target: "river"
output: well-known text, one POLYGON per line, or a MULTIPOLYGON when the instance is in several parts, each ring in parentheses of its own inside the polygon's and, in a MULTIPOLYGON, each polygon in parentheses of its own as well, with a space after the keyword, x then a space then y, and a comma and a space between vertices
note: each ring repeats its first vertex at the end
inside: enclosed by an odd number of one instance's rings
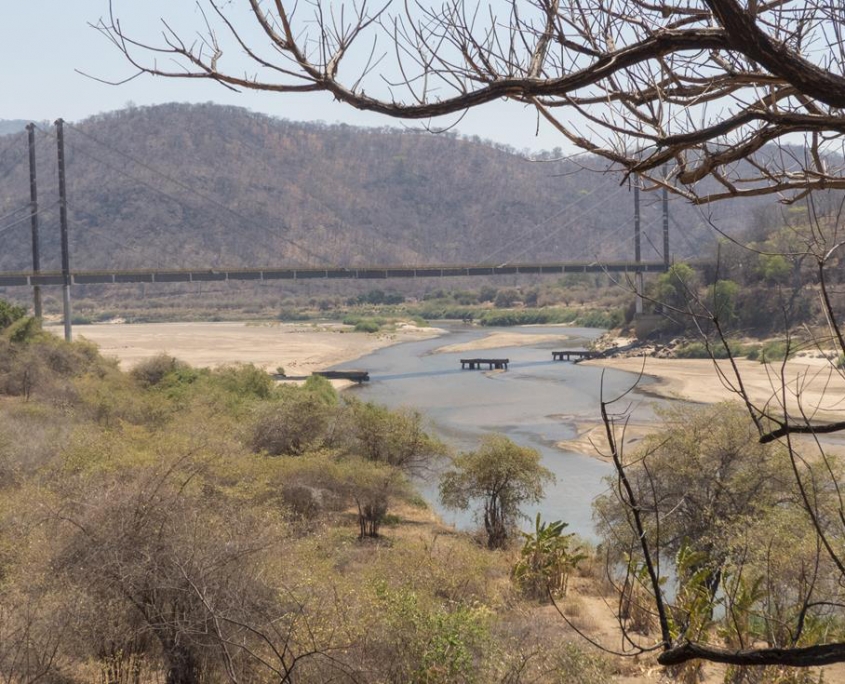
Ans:
MULTIPOLYGON (((362 358, 351 365, 370 371, 371 383, 353 390, 356 396, 394 408, 404 406, 418 409, 430 419, 434 432, 457 450, 475 449, 484 433, 502 432, 519 444, 539 449, 545 466, 555 474, 556 484, 547 486, 542 504, 525 509, 528 527, 538 511, 545 520, 563 520, 582 537, 595 540, 591 512, 591 501, 608 487, 603 478, 611 473, 611 466, 601 460, 555 447, 556 442, 576 437, 576 423, 598 421, 602 392, 607 399, 626 391, 637 378, 633 374, 607 369, 602 377, 602 368, 551 361, 551 349, 582 348, 604 331, 594 329, 534 327, 506 328, 507 333, 517 332, 528 337, 539 336, 536 343, 471 352, 435 353, 438 348, 477 339, 496 331, 492 328, 453 327, 442 337, 384 348, 362 358), (461 370, 459 359, 463 357, 510 358, 509 370, 492 372, 461 370), (547 341, 548 334, 558 332, 569 337, 564 343, 547 341)), ((422 483, 423 493, 446 521, 464 528, 473 522, 466 516, 442 510, 436 500, 436 482, 422 483)), ((655 400, 636 393, 626 398, 639 420, 651 418, 655 400)))

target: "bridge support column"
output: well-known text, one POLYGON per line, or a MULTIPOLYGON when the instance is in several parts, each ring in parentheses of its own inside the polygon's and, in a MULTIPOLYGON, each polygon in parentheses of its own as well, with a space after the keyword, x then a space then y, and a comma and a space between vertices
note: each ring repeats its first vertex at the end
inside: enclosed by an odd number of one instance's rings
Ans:
POLYGON ((60 203, 60 217, 63 287, 63 308, 65 341, 71 342, 72 338, 70 294, 71 279, 69 261, 67 205, 65 174, 65 159, 63 122, 61 118, 56 121, 58 154, 58 172, 60 203))
MULTIPOLYGON (((30 210, 33 272, 37 274, 40 270, 40 253, 38 205, 37 190, 37 182, 35 148, 35 125, 31 123, 26 126, 28 134, 28 143, 30 178, 30 210)), ((35 318, 42 318, 42 302, 40 285, 33 285, 34 314, 35 318)))
POLYGON ((662 191, 662 211, 663 233, 663 253, 664 267, 668 270, 670 266, 669 239, 669 215, 668 192, 667 188, 665 186, 662 191))
MULTIPOLYGON (((635 243, 635 261, 639 267, 642 261, 641 256, 641 229, 640 206, 640 193, 639 180, 635 178, 634 193, 634 206, 635 214, 634 221, 635 243)), ((635 280, 636 294, 636 314, 642 315, 643 311, 643 293, 644 283, 643 272, 637 269, 635 280)))

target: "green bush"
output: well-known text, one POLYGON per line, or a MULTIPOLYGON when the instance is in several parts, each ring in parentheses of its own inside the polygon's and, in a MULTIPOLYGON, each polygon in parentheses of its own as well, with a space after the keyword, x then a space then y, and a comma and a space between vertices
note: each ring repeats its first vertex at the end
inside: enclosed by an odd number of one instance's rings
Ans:
POLYGON ((302 389, 307 392, 313 395, 321 402, 326 405, 333 406, 338 404, 339 400, 337 392, 334 388, 329 380, 322 376, 316 375, 312 375, 306 379, 302 389))
POLYGON ((77 402, 78 396, 72 380, 89 374, 100 377, 116 367, 116 362, 102 358, 94 345, 83 340, 69 343, 51 334, 41 333, 39 319, 26 317, 20 319, 10 326, 0 344, 0 394, 21 395, 28 400, 33 394, 39 395, 56 405, 70 405, 77 402))
POLYGON ((380 324, 372 319, 362 319, 357 322, 354 327, 354 332, 377 333, 381 328, 380 324))
POLYGON ((386 464, 406 472, 424 472, 439 458, 446 453, 446 447, 437 439, 426 433, 423 417, 419 412, 408 409, 391 410, 383 406, 370 402, 363 402, 347 397, 345 403, 347 409, 348 427, 344 430, 341 438, 346 441, 346 450, 359 456, 368 461, 386 464))
POLYGON ((481 324, 485 326, 502 326, 500 327, 524 325, 565 324, 574 324, 585 327, 606 328, 618 327, 622 322, 624 317, 623 310, 615 309, 609 311, 597 310, 590 310, 582 312, 573 309, 563 308, 543 308, 541 309, 522 309, 485 312, 480 319, 481 324))
POLYGON ((366 316, 358 313, 349 313, 343 317, 341 322, 345 325, 352 326, 356 332, 378 332, 380 328, 390 322, 387 318, 381 317, 366 316))
MULTIPOLYGON (((703 342, 691 342, 680 347, 675 350, 675 357, 683 359, 703 359, 710 358, 723 359, 728 358, 728 350, 720 343, 712 343, 709 350, 703 342)), ((736 342, 730 341, 729 346, 731 356, 737 357, 745 355, 746 351, 742 345, 736 342)))
POLYGON ((251 398, 266 399, 271 396, 274 385, 272 378, 268 373, 252 364, 232 364, 215 369, 211 376, 221 388, 240 398, 251 398))
POLYGON ((482 286, 479 292, 478 297, 479 302, 490 302, 494 301, 498 293, 497 288, 490 286, 482 286))
POLYGON ((478 304, 479 300, 477 295, 475 293, 462 291, 457 291, 459 292, 455 292, 453 296, 455 301, 459 304, 463 306, 468 306, 478 304))
POLYGON ((494 326, 499 327, 536 324, 546 324, 552 322, 552 317, 549 313, 536 310, 529 311, 523 310, 509 310, 505 311, 489 312, 483 315, 480 321, 481 325, 486 326, 494 326))
POLYGON ((794 354, 794 349, 788 349, 788 345, 786 340, 771 340, 763 344, 760 353, 760 362, 767 363, 781 361, 794 354))
POLYGON ((510 289, 499 290, 494 301, 494 306, 497 308, 507 308, 513 306, 516 302, 520 300, 520 293, 516 289, 508 288, 510 289))
POLYGON ((454 306, 449 303, 442 303, 428 302, 420 306, 414 307, 409 307, 407 311, 409 315, 420 318, 427 321, 434 320, 460 320, 480 318, 486 310, 476 307, 462 307, 454 306))
POLYGON ((277 316, 277 320, 288 322, 294 322, 307 321, 311 319, 311 316, 305 312, 293 309, 282 309, 277 316))
POLYGON ((23 307, 10 304, 10 303, 4 300, 0 300, 0 329, 4 329, 16 321, 22 318, 26 315, 26 311, 23 307))
POLYGON ((45 334, 32 338, 32 344, 51 371, 63 377, 77 377, 91 372, 96 373, 107 367, 113 367, 114 363, 104 359, 100 356, 98 348, 93 343, 83 340, 68 342, 57 338, 52 335, 45 334))
POLYGON ((527 597, 543 601, 566 594, 570 575, 586 557, 578 546, 573 546, 574 534, 564 534, 567 523, 556 521, 549 523, 542 522, 540 513, 536 514, 534 533, 521 532, 524 542, 519 558, 512 572, 513 579, 527 597))
POLYGON ((612 329, 620 326, 624 320, 624 311, 620 309, 613 309, 609 311, 593 310, 577 315, 573 322, 578 325, 584 327, 612 329))
POLYGON ((356 303, 361 304, 384 305, 392 305, 404 303, 404 296, 395 292, 387 292, 377 289, 371 291, 366 294, 358 296, 355 300, 356 303))
POLYGON ((389 629, 385 635, 389 642, 384 646, 397 654, 393 664, 398 681, 433 684, 445 684, 449 682, 479 683, 478 660, 489 640, 490 611, 486 607, 457 605, 448 607, 429 601, 411 588, 393 589, 381 580, 375 583, 375 593, 389 629))
POLYGON ((5 334, 9 341, 15 344, 24 344, 36 338, 42 330, 40 319, 33 317, 24 317, 18 319, 6 328, 5 334))

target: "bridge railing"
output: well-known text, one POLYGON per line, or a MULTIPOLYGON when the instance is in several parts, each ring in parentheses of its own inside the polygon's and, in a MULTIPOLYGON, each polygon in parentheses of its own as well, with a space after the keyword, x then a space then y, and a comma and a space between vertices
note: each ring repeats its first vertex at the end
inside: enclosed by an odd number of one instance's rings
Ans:
MULTIPOLYGON (((488 276, 522 274, 613 273, 664 273, 666 268, 663 262, 642 262, 615 261, 611 262, 560 262, 535 264, 385 266, 306 268, 287 267, 189 269, 140 269, 72 270, 71 284, 140 283, 169 283, 190 282, 331 279, 375 279, 488 276)), ((43 271, 39 272, 0 272, 0 287, 46 285, 60 285, 64 283, 61 271, 43 271)))

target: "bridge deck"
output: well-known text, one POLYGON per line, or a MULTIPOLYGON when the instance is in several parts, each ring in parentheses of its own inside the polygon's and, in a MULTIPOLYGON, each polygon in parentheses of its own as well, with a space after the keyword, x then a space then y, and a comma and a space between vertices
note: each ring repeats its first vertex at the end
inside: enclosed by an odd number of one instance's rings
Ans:
POLYGON ((560 351, 552 351, 553 361, 560 361, 581 360, 595 358, 601 356, 599 352, 584 350, 562 350, 560 351))
POLYGON ((343 379, 355 381, 359 384, 370 380, 369 372, 364 370, 328 370, 326 371, 313 371, 313 375, 321 376, 327 379, 343 379))
MULTIPOLYGON (((358 267, 296 268, 271 267, 252 269, 235 268, 207 269, 99 270, 72 270, 70 284, 155 283, 328 279, 376 279, 487 276, 519 274, 612 273, 661 273, 667 270, 663 262, 588 262, 557 262, 538 264, 507 264, 496 266, 473 265, 387 266, 358 267)), ((61 271, 43 271, 37 274, 33 272, 0 273, 0 287, 64 285, 61 271)))
POLYGON ((497 369, 502 370, 508 370, 509 359, 495 358, 474 358, 472 359, 460 359, 462 369, 476 370, 480 370, 482 365, 486 365, 489 370, 497 369))

